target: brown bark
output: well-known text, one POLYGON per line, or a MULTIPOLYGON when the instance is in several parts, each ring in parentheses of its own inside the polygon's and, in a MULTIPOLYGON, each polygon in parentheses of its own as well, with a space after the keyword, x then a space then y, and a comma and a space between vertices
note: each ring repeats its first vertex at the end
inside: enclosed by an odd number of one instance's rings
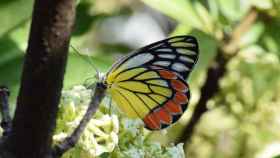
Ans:
POLYGON ((75 0, 35 0, 33 15, 32 19, 31 30, 28 43, 27 54, 26 52, 21 82, 21 86, 17 100, 17 104, 11 135, 5 142, 5 147, 17 158, 25 157, 32 158, 39 158, 49 157, 52 143, 52 137, 55 126, 57 111, 63 85, 63 78, 67 60, 68 48, 75 15, 75 0))

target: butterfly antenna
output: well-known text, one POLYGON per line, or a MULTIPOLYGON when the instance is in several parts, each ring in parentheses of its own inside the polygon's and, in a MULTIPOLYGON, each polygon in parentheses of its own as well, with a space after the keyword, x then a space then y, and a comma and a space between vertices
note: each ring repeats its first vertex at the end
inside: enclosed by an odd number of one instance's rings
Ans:
POLYGON ((109 106, 109 113, 111 117, 112 115, 112 97, 110 95, 109 106))
POLYGON ((96 73, 96 76, 99 81, 100 77, 100 73, 97 68, 92 62, 92 61, 87 59, 85 56, 81 55, 81 53, 79 53, 79 52, 71 43, 70 46, 79 57, 80 57, 89 64, 93 67, 96 73))

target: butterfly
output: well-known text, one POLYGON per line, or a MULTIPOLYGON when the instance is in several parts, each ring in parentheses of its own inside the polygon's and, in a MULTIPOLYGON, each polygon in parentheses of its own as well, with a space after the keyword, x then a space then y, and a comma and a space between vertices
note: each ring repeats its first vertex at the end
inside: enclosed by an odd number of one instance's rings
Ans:
POLYGON ((151 44, 141 48, 118 60, 104 76, 101 82, 111 95, 113 100, 121 110, 130 117, 142 119, 147 129, 152 130, 160 130, 165 128, 176 122, 182 115, 187 108, 190 98, 190 91, 188 83, 186 81, 195 64, 197 63, 199 53, 197 40, 191 36, 175 36, 151 44))

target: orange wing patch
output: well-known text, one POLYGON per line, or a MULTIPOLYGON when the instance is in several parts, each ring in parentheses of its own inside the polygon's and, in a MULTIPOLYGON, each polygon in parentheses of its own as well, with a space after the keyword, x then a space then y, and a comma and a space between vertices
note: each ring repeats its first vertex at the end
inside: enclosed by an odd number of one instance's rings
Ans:
POLYGON ((175 114, 179 114, 183 112, 181 106, 175 103, 174 101, 170 100, 168 101, 164 104, 164 108, 171 113, 175 114))
POLYGON ((163 108, 158 108, 155 112, 154 110, 154 115, 158 118, 160 118, 160 121, 165 124, 171 124, 172 122, 172 117, 168 111, 167 111, 163 108))
POLYGON ((188 89, 187 88, 186 86, 182 81, 178 80, 171 80, 171 84, 174 89, 178 91, 183 92, 188 89))
POLYGON ((188 97, 186 96, 187 95, 181 92, 176 92, 174 98, 173 99, 175 103, 179 104, 183 104, 188 102, 188 97))
POLYGON ((143 120, 146 126, 150 128, 149 129, 159 130, 161 128, 161 124, 159 119, 152 113, 151 113, 147 115, 143 120))
MULTIPOLYGON (((157 68, 159 75, 163 78, 169 83, 169 87, 172 91, 172 95, 167 100, 161 104, 160 104, 154 108, 145 116, 143 120, 147 128, 151 130, 159 130, 165 128, 174 123, 177 121, 186 109, 189 101, 190 96, 190 92, 188 88, 188 84, 175 73, 171 71, 169 71, 165 69, 159 69, 157 68)), ((160 92, 156 92, 159 93, 160 95, 160 92)))
POLYGON ((176 79, 177 77, 177 75, 173 72, 166 70, 162 70, 164 69, 160 70, 159 71, 160 76, 164 78, 165 79, 176 79))

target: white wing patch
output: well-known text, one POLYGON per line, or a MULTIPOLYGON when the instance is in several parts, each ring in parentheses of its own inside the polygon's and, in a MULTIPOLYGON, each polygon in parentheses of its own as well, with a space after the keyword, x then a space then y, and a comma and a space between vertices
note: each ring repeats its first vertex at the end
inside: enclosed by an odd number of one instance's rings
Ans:
POLYGON ((194 62, 194 60, 185 56, 180 56, 179 59, 185 62, 195 63, 194 62))
POLYGON ((161 48, 156 50, 158 52, 171 52, 171 49, 169 48, 161 48))
POLYGON ((197 53, 191 50, 179 48, 176 49, 178 53, 189 55, 197 55, 197 53))
POLYGON ((158 56, 162 58, 169 59, 175 59, 176 57, 176 55, 174 54, 159 54, 158 56))
POLYGON ((168 61, 157 61, 153 63, 153 65, 164 66, 169 66, 170 64, 170 62, 168 61))
POLYGON ((180 72, 184 71, 188 71, 190 69, 183 64, 181 63, 175 63, 172 65, 172 69, 180 72))
POLYGON ((139 54, 133 57, 121 65, 120 69, 122 70, 123 69, 127 69, 135 67, 137 67, 146 63, 154 59, 154 56, 153 55, 149 53, 144 53, 146 54, 139 54))

